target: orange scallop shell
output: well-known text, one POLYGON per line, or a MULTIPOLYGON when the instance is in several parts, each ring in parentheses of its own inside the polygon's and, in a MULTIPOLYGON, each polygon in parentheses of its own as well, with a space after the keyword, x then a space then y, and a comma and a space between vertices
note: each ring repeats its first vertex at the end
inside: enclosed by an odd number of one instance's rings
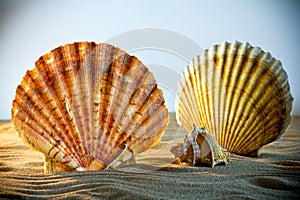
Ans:
POLYGON ((121 163, 129 159, 135 154, 142 152, 158 143, 166 129, 169 121, 167 109, 162 91, 158 87, 153 75, 141 61, 116 47, 104 43, 96 44, 92 42, 77 42, 61 46, 42 56, 37 60, 33 69, 28 71, 17 88, 15 98, 12 103, 11 118, 13 125, 25 143, 44 154, 47 159, 52 159, 56 162, 73 170, 98 170, 113 166, 114 161, 121 163))

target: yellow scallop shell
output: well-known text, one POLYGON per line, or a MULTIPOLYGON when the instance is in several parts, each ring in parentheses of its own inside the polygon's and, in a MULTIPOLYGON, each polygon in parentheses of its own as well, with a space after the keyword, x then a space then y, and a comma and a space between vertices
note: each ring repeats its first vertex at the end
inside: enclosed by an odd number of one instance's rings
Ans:
POLYGON ((204 51, 200 56, 195 57, 183 72, 178 88, 175 108, 177 121, 189 134, 193 129, 193 123, 200 127, 205 126, 209 133, 213 133, 214 137, 221 147, 231 152, 242 155, 256 155, 259 148, 279 138, 285 131, 290 123, 293 98, 291 94, 287 75, 280 62, 258 47, 254 47, 247 43, 234 42, 230 44, 226 42, 220 45, 216 45, 209 49, 204 51))

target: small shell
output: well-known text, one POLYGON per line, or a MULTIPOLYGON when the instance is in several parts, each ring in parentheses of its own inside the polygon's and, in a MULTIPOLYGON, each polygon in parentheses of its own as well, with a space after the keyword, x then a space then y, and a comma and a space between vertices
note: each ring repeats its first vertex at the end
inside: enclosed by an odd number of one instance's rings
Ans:
POLYGON ((226 42, 220 45, 216 45, 209 49, 204 51, 201 55, 194 58, 189 66, 185 69, 179 82, 179 88, 177 92, 175 109, 177 121, 187 132, 191 132, 195 123, 199 127, 205 126, 209 133, 213 134, 219 145, 231 152, 242 155, 255 156, 259 148, 277 139, 284 133, 290 122, 292 105, 293 98, 291 94, 287 75, 280 62, 258 47, 252 47, 250 44, 237 42, 231 43, 226 42))
POLYGON ((179 158, 181 162, 186 162, 189 166, 208 165, 212 167, 218 164, 223 163, 226 165, 229 160, 229 154, 226 150, 221 148, 211 134, 206 131, 205 127, 201 128, 197 128, 194 124, 194 129, 190 135, 186 135, 185 139, 183 144, 179 144, 171 149, 171 151, 175 156, 175 157, 179 158))
POLYGON ((46 165, 45 172, 51 174, 54 170, 52 165, 63 165, 59 168, 68 168, 79 171, 88 170, 99 170, 115 166, 133 158, 134 154, 142 152, 158 143, 165 131, 169 121, 168 113, 162 91, 157 87, 157 83, 152 74, 136 57, 130 55, 116 47, 104 43, 96 44, 92 42, 78 42, 61 46, 42 56, 37 60, 35 68, 27 72, 17 89, 15 98, 12 104, 12 123, 25 143, 44 154, 46 158, 46 165))

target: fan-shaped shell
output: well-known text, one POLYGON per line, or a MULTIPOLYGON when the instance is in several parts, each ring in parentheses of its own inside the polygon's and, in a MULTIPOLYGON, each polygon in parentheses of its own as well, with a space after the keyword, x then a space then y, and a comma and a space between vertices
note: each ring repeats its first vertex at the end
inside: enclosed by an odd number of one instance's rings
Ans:
POLYGON ((116 47, 104 43, 96 44, 92 42, 78 42, 61 46, 42 56, 35 62, 36 67, 31 70, 27 71, 16 91, 16 95, 12 105, 12 122, 23 141, 35 149, 45 154, 46 158, 54 159, 58 162, 78 171, 85 170, 96 170, 110 167, 113 162, 117 160, 121 162, 129 159, 134 154, 142 152, 159 142, 168 124, 168 113, 162 91, 157 88, 157 83, 152 73, 135 57, 130 55, 116 47))
POLYGON ((290 122, 291 117, 290 113, 293 99, 290 92, 287 75, 280 62, 258 47, 253 47, 247 43, 242 43, 238 42, 230 43, 226 42, 220 45, 216 45, 195 58, 185 70, 180 81, 175 105, 177 121, 187 132, 191 132, 195 123, 199 127, 205 126, 210 134, 212 133, 220 146, 234 153, 244 155, 255 155, 260 147, 277 139, 284 133, 290 122))

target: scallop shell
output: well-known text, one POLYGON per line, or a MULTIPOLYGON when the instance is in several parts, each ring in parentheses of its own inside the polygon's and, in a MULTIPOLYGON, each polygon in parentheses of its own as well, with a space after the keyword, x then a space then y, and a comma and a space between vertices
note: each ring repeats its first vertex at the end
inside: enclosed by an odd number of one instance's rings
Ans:
POLYGON ((224 149, 222 149, 212 135, 208 133, 205 127, 199 128, 194 124, 194 128, 191 134, 185 136, 184 143, 180 143, 175 146, 171 148, 171 152, 176 155, 174 156, 179 159, 181 163, 186 163, 191 166, 208 165, 212 167, 218 164, 223 163, 226 165, 229 161, 228 156, 229 158, 229 153, 224 149))
POLYGON ((226 42, 220 45, 216 45, 195 58, 185 70, 179 83, 175 106, 177 122, 188 132, 193 131, 193 123, 200 127, 205 126, 209 133, 213 133, 214 137, 221 147, 231 152, 242 155, 255 156, 259 148, 279 138, 285 131, 290 123, 293 98, 291 94, 287 75, 280 62, 258 47, 253 47, 248 43, 242 43, 238 42, 228 43, 226 42))
POLYGON ((61 46, 42 56, 37 60, 33 69, 28 71, 17 88, 15 98, 12 104, 11 117, 13 125, 25 143, 44 154, 46 159, 45 173, 54 173, 56 164, 65 167, 64 171, 71 170, 83 171, 88 170, 99 170, 115 166, 133 158, 135 154, 142 152, 158 143, 166 129, 169 121, 168 113, 162 91, 158 87, 153 75, 136 57, 130 55, 116 47, 104 43, 96 44, 92 42, 78 42, 61 46))

